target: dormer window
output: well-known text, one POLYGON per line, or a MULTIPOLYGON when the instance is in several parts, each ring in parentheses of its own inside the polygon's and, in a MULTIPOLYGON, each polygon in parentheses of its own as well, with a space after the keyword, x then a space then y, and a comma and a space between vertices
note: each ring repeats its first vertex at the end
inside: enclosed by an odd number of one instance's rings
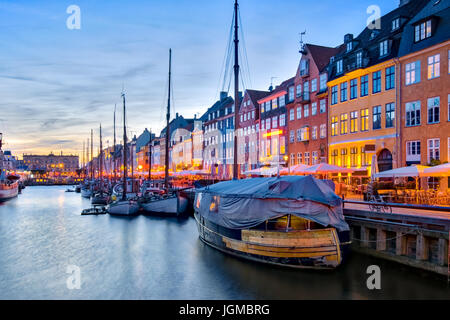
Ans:
POLYGON ((348 42, 347 45, 347 52, 350 52, 353 48, 352 44, 354 43, 352 42, 348 42))
POLYGON ((343 61, 342 59, 338 61, 337 60, 336 66, 336 70, 337 74, 339 74, 343 72, 343 61))
POLYGON ((358 68, 362 67, 362 52, 358 52, 356 55, 356 65, 358 68))
POLYGON ((431 37, 432 31, 432 23, 431 19, 424 22, 420 23, 415 26, 415 42, 418 42, 427 38, 431 37))
POLYGON ((370 40, 372 40, 376 38, 378 36, 379 32, 378 30, 373 30, 370 37, 370 40))
POLYGON ((385 41, 380 42, 380 57, 386 56, 388 53, 388 40, 383 40, 385 41))
POLYGON ((392 31, 393 31, 397 30, 400 26, 400 18, 395 18, 397 19, 392 20, 392 31))

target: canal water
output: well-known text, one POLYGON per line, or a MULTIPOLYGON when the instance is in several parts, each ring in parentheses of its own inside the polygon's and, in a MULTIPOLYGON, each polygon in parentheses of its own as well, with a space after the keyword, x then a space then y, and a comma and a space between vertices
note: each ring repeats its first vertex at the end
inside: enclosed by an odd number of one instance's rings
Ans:
POLYGON ((269 266, 228 256, 205 245, 199 240, 194 219, 167 219, 145 216, 130 218, 120 218, 107 215, 93 216, 80 216, 81 210, 89 206, 89 200, 81 198, 80 194, 65 192, 66 187, 52 186, 27 187, 19 197, 0 205, 0 299, 428 299, 450 299, 450 291, 446 279, 396 264, 353 253, 345 264, 333 272, 295 270, 269 266), (369 276, 365 271, 369 265, 378 265, 381 270, 381 290, 369 290, 365 282, 369 276), (68 289, 67 281, 75 274, 67 273, 69 266, 78 266, 80 273, 80 289, 68 289))

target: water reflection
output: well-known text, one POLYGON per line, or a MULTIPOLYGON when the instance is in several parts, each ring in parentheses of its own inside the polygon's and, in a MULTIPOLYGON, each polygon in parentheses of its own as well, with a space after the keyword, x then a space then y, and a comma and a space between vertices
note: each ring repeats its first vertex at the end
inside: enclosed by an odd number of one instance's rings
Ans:
POLYGON ((244 260, 224 254, 203 244, 198 238, 194 218, 184 219, 143 216, 129 218, 105 215, 93 216, 80 216, 81 210, 89 205, 89 200, 81 198, 78 193, 65 193, 63 187, 28 187, 19 197, 0 206, 0 299, 219 299, 414 299, 419 298, 450 299, 450 294, 445 279, 404 267, 400 265, 355 254, 342 266, 336 270, 329 272, 286 269, 244 260), (382 273, 382 291, 369 291, 366 286, 366 267, 372 264, 380 265, 382 273), (70 263, 81 267, 82 286, 80 290, 69 290, 66 286, 66 268, 70 263))

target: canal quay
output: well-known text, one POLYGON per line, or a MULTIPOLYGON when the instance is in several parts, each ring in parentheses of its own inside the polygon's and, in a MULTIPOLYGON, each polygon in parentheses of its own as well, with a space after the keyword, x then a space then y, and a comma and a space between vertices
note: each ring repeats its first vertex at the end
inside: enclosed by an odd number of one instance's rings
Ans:
POLYGON ((78 193, 66 192, 64 186, 34 186, 25 188, 19 197, 0 204, 0 299, 450 299, 450 292, 446 279, 431 272, 427 272, 363 254, 352 252, 346 261, 334 271, 312 271, 283 268, 245 260, 225 254, 206 245, 199 238, 194 218, 164 218, 147 216, 119 217, 109 215, 81 216, 80 211, 89 205, 89 199, 83 199, 78 193), (368 277, 367 266, 378 265, 381 272, 381 290, 369 290, 366 283, 368 277), (69 289, 67 283, 71 274, 67 273, 69 266, 78 266, 80 271, 80 289, 69 289))

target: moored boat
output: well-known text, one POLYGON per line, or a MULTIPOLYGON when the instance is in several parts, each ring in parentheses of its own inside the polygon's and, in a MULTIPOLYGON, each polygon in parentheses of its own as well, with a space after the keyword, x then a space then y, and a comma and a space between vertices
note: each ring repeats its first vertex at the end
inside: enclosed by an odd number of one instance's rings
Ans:
POLYGON ((108 213, 112 215, 131 216, 138 214, 139 208, 139 207, 138 203, 134 200, 117 200, 110 203, 107 208, 108 213))
POLYGON ((236 256, 265 263, 298 268, 333 269, 341 264, 349 244, 349 228, 343 217, 342 201, 326 183, 311 176, 288 176, 277 178, 256 178, 223 182, 197 190, 195 198, 194 210, 200 239, 207 244, 217 249, 236 256))
POLYGON ((5 178, 0 178, 0 202, 8 200, 17 196, 19 192, 19 177, 11 175, 10 175, 5 178))

